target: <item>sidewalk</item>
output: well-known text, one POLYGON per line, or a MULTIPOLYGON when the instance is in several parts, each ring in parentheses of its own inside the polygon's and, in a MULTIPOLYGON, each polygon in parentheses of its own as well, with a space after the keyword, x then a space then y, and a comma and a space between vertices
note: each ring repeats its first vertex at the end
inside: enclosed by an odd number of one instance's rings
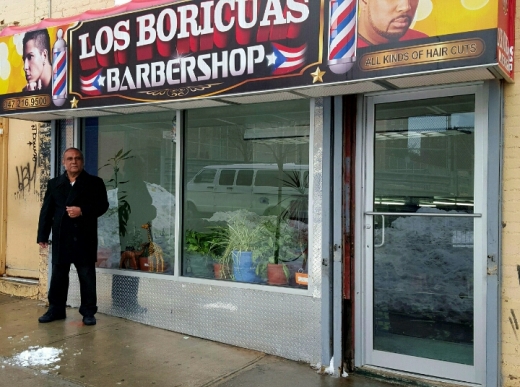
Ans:
POLYGON ((350 375, 344 379, 320 375, 307 364, 303 364, 253 351, 184 335, 97 313, 97 325, 90 327, 83 325, 77 309, 69 309, 67 319, 40 325, 36 319, 46 311, 42 302, 0 294, 0 387, 16 387, 137 386, 178 387, 182 386, 205 387, 213 386, 226 387, 285 387, 289 386, 308 387, 381 387, 396 386, 359 375, 350 375))

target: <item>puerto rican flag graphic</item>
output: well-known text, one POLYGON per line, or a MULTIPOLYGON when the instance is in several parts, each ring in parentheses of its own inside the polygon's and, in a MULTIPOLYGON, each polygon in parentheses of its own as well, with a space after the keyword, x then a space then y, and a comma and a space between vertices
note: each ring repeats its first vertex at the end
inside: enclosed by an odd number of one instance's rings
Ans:
POLYGON ((102 74, 102 69, 100 69, 88 76, 80 76, 81 88, 82 93, 87 95, 96 96, 102 94, 102 87, 104 86, 104 82, 105 78, 102 74))
POLYGON ((301 68, 305 63, 305 55, 307 48, 307 44, 294 48, 287 47, 277 43, 272 43, 273 54, 267 56, 268 62, 268 66, 273 66, 272 75, 281 75, 293 72, 301 68))

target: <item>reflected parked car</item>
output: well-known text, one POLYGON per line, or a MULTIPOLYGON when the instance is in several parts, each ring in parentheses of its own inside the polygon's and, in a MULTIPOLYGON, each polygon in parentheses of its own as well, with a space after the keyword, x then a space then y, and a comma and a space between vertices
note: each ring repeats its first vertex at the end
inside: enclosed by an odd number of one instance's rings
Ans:
POLYGON ((186 207, 189 217, 208 215, 221 211, 232 211, 240 209, 246 209, 261 215, 277 214, 284 212, 291 217, 306 221, 307 217, 308 180, 309 174, 308 165, 301 165, 287 162, 280 171, 277 164, 245 164, 211 165, 203 167, 187 184, 186 200, 186 207))

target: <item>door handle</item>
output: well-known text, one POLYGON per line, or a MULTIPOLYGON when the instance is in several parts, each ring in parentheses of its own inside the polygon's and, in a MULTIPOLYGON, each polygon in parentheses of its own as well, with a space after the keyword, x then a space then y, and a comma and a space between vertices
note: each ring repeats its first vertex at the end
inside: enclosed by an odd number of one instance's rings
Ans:
POLYGON ((382 222, 381 243, 377 245, 375 244, 374 243, 374 247, 382 247, 385 243, 385 215, 373 215, 376 216, 381 216, 382 218, 382 222))

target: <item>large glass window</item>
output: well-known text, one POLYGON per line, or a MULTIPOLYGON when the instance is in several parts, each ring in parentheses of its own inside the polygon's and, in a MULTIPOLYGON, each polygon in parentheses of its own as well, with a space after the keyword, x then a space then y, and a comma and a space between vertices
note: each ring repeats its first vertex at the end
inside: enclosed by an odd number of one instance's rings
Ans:
POLYGON ((175 149, 173 123, 174 112, 163 113, 111 116, 85 120, 85 143, 86 171, 104 179, 107 189, 110 207, 106 214, 99 219, 99 236, 98 267, 133 269, 172 274, 174 266, 175 252, 175 149))
POLYGON ((307 268, 309 141, 310 125, 310 109, 309 100, 294 101, 189 111, 186 113, 184 143, 184 189, 183 248, 182 273, 186 276, 285 286, 304 287, 307 268))

